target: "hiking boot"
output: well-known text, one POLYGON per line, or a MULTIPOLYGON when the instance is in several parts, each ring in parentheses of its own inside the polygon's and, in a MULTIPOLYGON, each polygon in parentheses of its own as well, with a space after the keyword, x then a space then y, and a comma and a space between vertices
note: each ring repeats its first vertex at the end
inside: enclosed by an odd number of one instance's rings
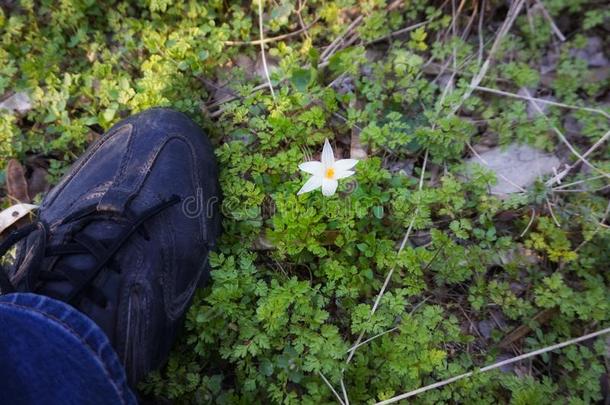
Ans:
POLYGON ((69 303, 94 321, 105 332, 125 367, 129 383, 133 386, 150 371, 161 366, 166 359, 197 287, 203 285, 209 277, 208 256, 220 232, 218 173, 211 144, 200 128, 183 114, 168 109, 154 108, 128 118, 114 126, 89 149, 44 199, 39 211, 39 219, 9 236, 0 246, 0 255, 4 255, 11 246, 18 243, 17 256, 11 269, 0 269, 0 287, 3 292, 34 292, 69 303))

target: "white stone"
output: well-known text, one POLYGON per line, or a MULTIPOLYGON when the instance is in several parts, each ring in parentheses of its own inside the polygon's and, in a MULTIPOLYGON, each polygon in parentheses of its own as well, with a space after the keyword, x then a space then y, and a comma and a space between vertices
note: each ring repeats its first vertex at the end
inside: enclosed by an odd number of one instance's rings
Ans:
POLYGON ((5 100, 0 103, 0 110, 5 109, 12 113, 16 112, 20 114, 26 113, 32 108, 30 99, 27 93, 23 92, 17 92, 9 97, 5 100))
POLYGON ((513 183, 525 189, 533 184, 537 178, 542 177, 546 175, 553 174, 553 167, 558 169, 561 163, 557 157, 526 145, 511 144, 509 147, 497 147, 483 153, 479 154, 482 160, 475 156, 468 160, 467 165, 478 164, 491 170, 496 174, 497 180, 497 184, 491 187, 492 194, 496 194, 501 196, 521 191, 513 183))

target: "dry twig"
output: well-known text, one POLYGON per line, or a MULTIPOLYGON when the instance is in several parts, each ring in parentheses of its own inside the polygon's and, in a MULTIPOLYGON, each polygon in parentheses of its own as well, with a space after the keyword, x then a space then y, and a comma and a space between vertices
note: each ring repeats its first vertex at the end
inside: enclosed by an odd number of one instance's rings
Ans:
POLYGON ((491 65, 491 62, 501 43, 505 36, 507 35, 515 20, 519 14, 524 3, 524 0, 517 0, 512 3, 508 11, 507 16, 500 29, 494 41, 487 58, 481 67, 477 75, 473 77, 469 87, 463 95, 460 102, 453 109, 452 113, 455 114, 460 109, 462 104, 469 98, 473 91, 481 82, 485 76, 491 65))
POLYGON ((558 38, 561 42, 565 42, 566 40, 565 36, 564 36, 555 23, 553 19, 549 13, 548 12, 541 0, 535 0, 536 4, 536 6, 540 9, 542 13, 545 18, 549 23, 553 32, 558 38))
POLYGON ((337 399, 341 405, 346 405, 339 394, 337 392, 332 385, 320 370, 318 373, 330 389, 337 399))
POLYGON ((258 40, 248 41, 224 41, 225 45, 233 46, 244 45, 258 45, 270 43, 290 38, 298 35, 304 32, 307 36, 307 30, 317 23, 318 19, 317 17, 313 22, 306 26, 304 26, 300 29, 296 31, 290 33, 284 34, 274 37, 262 38, 258 40))
POLYGON ((271 81, 266 59, 265 48, 264 36, 263 29, 263 0, 258 0, 259 20, 260 41, 262 62, 263 62, 263 66, 266 77, 271 94, 275 101, 275 93, 271 81))

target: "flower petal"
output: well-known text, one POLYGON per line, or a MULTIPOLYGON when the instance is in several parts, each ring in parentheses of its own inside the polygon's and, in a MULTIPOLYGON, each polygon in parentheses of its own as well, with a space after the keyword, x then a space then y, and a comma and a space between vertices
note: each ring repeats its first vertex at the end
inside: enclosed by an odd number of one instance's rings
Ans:
POLYGON ((338 181, 333 179, 322 178, 322 194, 325 196, 332 196, 335 192, 338 186, 338 181))
POLYGON ((318 176, 312 176, 301 188, 298 192, 297 195, 298 195, 312 191, 318 188, 322 185, 322 177, 318 176))
POLYGON ((331 167, 334 163, 334 154, 331 146, 327 138, 325 141, 322 153, 321 160, 322 164, 326 167, 331 167))
POLYGON ((311 161, 307 162, 304 162, 299 165, 299 169, 307 173, 311 174, 315 176, 322 176, 324 172, 324 166, 321 162, 315 161, 311 161))
POLYGON ((349 177, 356 173, 354 172, 356 171, 347 170, 343 171, 338 171, 333 178, 337 180, 349 177))
POLYGON ((358 160, 354 159, 343 159, 336 161, 334 165, 334 169, 338 172, 345 171, 353 168, 358 162, 358 160))

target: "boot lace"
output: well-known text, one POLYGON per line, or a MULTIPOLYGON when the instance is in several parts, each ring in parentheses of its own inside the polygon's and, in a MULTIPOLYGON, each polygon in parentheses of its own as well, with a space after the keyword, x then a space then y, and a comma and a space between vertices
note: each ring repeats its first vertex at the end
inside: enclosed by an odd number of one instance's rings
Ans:
POLYGON ((120 274, 122 269, 113 258, 127 240, 136 232, 142 235, 146 240, 150 239, 148 233, 143 225, 146 221, 179 202, 179 196, 172 196, 171 198, 156 205, 137 215, 128 209, 122 214, 101 210, 95 205, 82 208, 62 220, 59 225, 71 224, 72 230, 64 242, 47 246, 50 234, 48 224, 40 219, 11 233, 0 245, 0 258, 4 256, 14 245, 34 232, 38 233, 37 243, 32 246, 31 260, 23 277, 19 282, 14 284, 9 273, 9 269, 0 264, 0 292, 4 294, 18 291, 17 284, 22 285, 25 281, 26 291, 35 292, 43 290, 46 283, 53 281, 68 281, 71 287, 66 296, 53 297, 74 305, 85 295, 96 304, 104 308, 107 304, 107 298, 101 290, 91 284, 105 267, 120 274), (98 240, 78 231, 95 221, 111 221, 125 225, 116 237, 110 240, 98 240), (43 260, 47 258, 55 258, 54 263, 58 263, 61 257, 69 255, 84 255, 91 255, 95 260, 95 265, 86 271, 63 264, 52 265, 50 269, 42 269, 43 260))

